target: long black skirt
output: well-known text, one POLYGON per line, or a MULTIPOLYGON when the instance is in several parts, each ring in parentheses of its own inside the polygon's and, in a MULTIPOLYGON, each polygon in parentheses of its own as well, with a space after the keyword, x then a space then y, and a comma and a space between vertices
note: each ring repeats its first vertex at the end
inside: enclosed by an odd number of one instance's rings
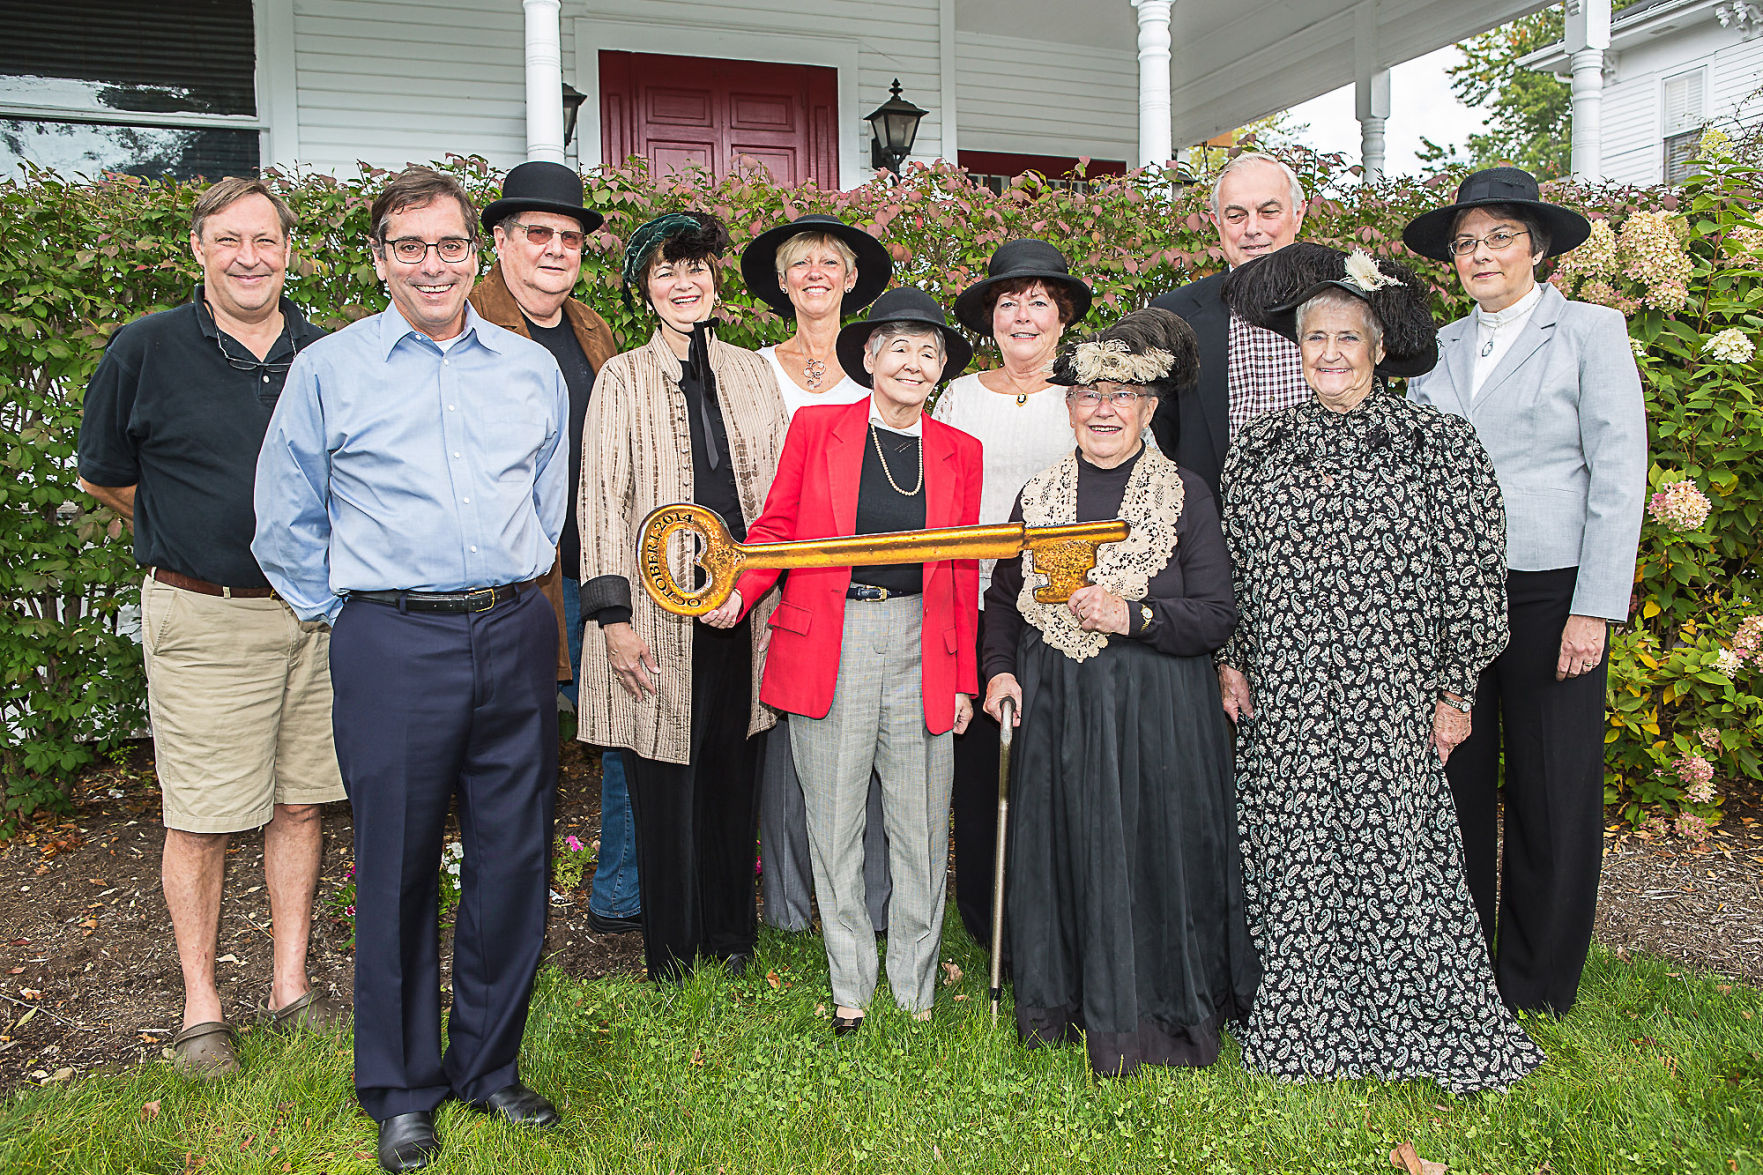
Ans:
POLYGON ((1115 638, 1097 655, 1080 663, 1045 645, 1038 630, 1028 628, 1018 653, 1024 715, 1013 744, 1006 911, 1019 1035, 1026 1046, 1085 1039, 1090 1065, 1099 1074, 1125 1074, 1144 1064, 1205 1066, 1217 1059, 1221 1022, 1246 1016, 1261 974, 1245 917, 1233 789, 1232 744, 1210 658, 1165 656, 1129 639, 1115 638))

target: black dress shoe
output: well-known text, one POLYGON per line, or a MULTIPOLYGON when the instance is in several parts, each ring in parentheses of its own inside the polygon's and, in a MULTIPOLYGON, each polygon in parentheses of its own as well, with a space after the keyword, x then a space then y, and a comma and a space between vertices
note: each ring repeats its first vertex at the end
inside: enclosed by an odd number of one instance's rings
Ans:
POLYGON ((603 934, 622 934, 643 929, 643 919, 640 913, 630 917, 601 916, 589 908, 587 918, 591 930, 603 934))
POLYGON ((474 1101, 467 1103, 474 1109, 487 1113, 497 1113, 515 1125, 544 1128, 557 1124, 561 1117, 553 1104, 546 1098, 520 1083, 516 1082, 496 1090, 481 1102, 474 1101))
POLYGON ((409 1172, 426 1168, 440 1149, 440 1142, 435 1132, 433 1112, 416 1111, 392 1116, 379 1124, 377 1155, 381 1167, 388 1172, 409 1172))
POLYGON ((748 953, 742 952, 725 957, 722 961, 724 968, 731 978, 739 979, 743 977, 751 957, 748 953))

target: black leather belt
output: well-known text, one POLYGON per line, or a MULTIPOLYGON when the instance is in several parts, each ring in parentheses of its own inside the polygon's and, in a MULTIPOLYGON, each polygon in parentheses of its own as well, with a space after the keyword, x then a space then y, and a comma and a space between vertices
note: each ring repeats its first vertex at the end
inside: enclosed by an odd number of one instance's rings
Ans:
POLYGON ((538 581, 530 580, 518 584, 473 589, 459 592, 392 591, 352 591, 346 594, 348 600, 362 600, 412 611, 454 613, 485 612, 501 604, 514 601, 538 581))
POLYGON ((920 595, 917 591, 910 592, 854 583, 848 586, 846 598, 850 600, 867 601, 882 601, 920 595))

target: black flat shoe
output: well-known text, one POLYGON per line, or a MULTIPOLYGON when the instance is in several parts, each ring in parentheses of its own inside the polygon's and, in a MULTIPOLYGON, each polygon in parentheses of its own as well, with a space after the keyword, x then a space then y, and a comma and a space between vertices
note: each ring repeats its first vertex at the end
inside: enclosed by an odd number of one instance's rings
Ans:
POLYGON ((832 1031, 835 1036, 848 1036, 854 1034, 862 1027, 865 1017, 861 1016, 853 1017, 845 1017, 835 1014, 832 1019, 832 1031))
POLYGON ((743 978, 751 957, 748 953, 742 952, 727 957, 722 960, 724 968, 730 977, 737 979, 743 978))
POLYGON ((499 1114, 512 1124, 537 1128, 547 1128, 558 1123, 561 1117, 553 1104, 546 1098, 520 1083, 516 1082, 495 1091, 482 1101, 474 1101, 466 1103, 480 1112, 499 1114))
POLYGON ((601 934, 620 934, 643 930, 644 923, 641 913, 630 917, 603 916, 596 913, 590 908, 587 914, 587 920, 591 930, 601 934))
POLYGON ((433 1113, 429 1111, 416 1111, 393 1116, 380 1123, 377 1150, 378 1163, 388 1172, 409 1172, 426 1168, 440 1150, 440 1142, 435 1132, 433 1113))

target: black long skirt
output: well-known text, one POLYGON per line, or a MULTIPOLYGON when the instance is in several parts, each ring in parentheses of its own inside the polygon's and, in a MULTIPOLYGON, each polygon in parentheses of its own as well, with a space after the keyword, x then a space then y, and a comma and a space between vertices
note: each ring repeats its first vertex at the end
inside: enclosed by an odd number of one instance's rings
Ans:
POLYGON ((1085 1039, 1090 1065, 1100 1075, 1126 1074, 1143 1064, 1206 1066, 1218 1057, 1221 1022, 1246 1016, 1261 970, 1246 924, 1234 803, 1231 740, 1210 658, 1165 656, 1129 639, 1115 638, 1097 655, 1080 663, 1045 645, 1038 630, 1028 628, 1018 653, 1024 715, 1013 744, 1006 911, 1019 1036, 1026 1046, 1085 1039))

